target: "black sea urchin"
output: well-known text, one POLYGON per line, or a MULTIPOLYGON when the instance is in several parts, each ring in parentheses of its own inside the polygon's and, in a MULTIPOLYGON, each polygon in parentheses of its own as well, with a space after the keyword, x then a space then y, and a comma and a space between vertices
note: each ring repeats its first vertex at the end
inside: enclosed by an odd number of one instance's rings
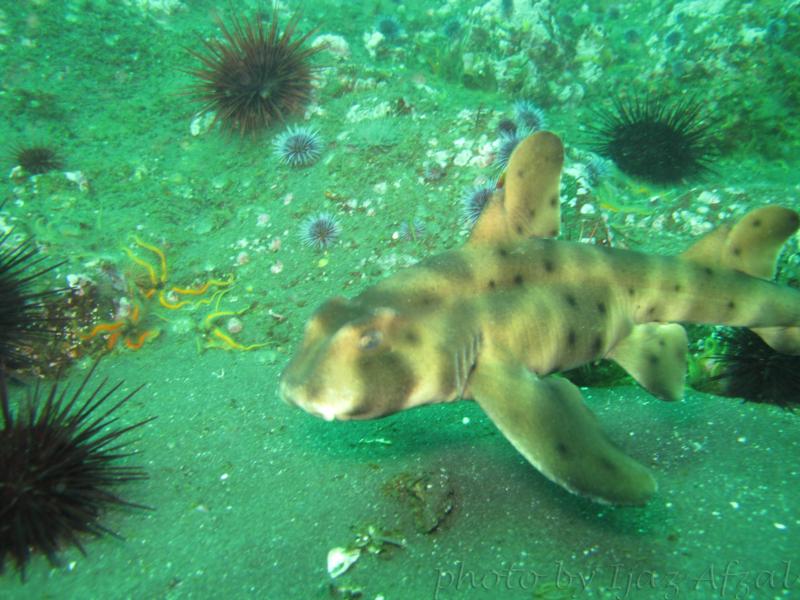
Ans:
POLYGON ((17 145, 11 149, 13 161, 24 170, 27 174, 34 175, 46 173, 50 171, 62 168, 63 162, 57 151, 45 145, 17 145))
POLYGON ((111 400, 122 384, 107 387, 104 379, 93 391, 84 393, 95 369, 96 363, 75 390, 53 384, 47 392, 38 384, 16 412, 12 412, 5 378, 0 371, 0 407, 2 411, 0 434, 0 573, 4 572, 6 560, 13 561, 24 580, 26 567, 34 553, 42 553, 54 565, 58 565, 58 552, 66 546, 75 546, 85 554, 80 536, 88 534, 98 537, 104 534, 117 535, 101 523, 102 514, 107 507, 146 507, 126 501, 114 491, 120 484, 146 478, 144 471, 137 467, 118 464, 119 460, 132 454, 127 448, 128 442, 120 440, 124 434, 145 424, 149 419, 124 427, 110 427, 118 418, 113 414, 138 392, 139 387, 115 402, 111 400))
POLYGON ((34 360, 34 346, 36 342, 55 332, 53 320, 47 317, 47 299, 60 291, 58 290, 39 291, 33 288, 33 281, 62 263, 44 267, 40 266, 45 257, 37 256, 37 250, 33 242, 29 239, 17 244, 9 244, 8 240, 12 234, 10 230, 0 237, 0 370, 11 368, 22 368, 30 366, 34 360))
POLYGON ((628 101, 616 100, 613 111, 597 112, 598 122, 588 128, 593 135, 592 146, 596 152, 614 161, 620 170, 630 175, 658 184, 671 184, 703 173, 718 151, 711 135, 713 123, 703 117, 702 104, 690 98, 671 103, 661 98, 651 97, 643 98, 639 97, 628 101))
POLYGON ((744 328, 732 329, 726 328, 715 333, 722 351, 711 356, 715 366, 712 381, 720 381, 724 395, 740 397, 754 402, 775 404, 784 408, 796 408, 800 406, 800 357, 783 354, 775 351, 753 332, 744 328))
POLYGON ((279 31, 277 11, 273 11, 271 23, 267 30, 259 16, 249 20, 234 17, 229 28, 218 18, 218 23, 225 40, 203 40, 204 50, 189 50, 203 64, 189 72, 198 79, 188 93, 204 103, 204 110, 214 110, 218 121, 229 131, 238 131, 241 135, 254 133, 303 110, 310 100, 312 91, 313 69, 309 62, 311 56, 323 47, 302 47, 314 30, 295 36, 299 15, 293 16, 283 31, 279 31))

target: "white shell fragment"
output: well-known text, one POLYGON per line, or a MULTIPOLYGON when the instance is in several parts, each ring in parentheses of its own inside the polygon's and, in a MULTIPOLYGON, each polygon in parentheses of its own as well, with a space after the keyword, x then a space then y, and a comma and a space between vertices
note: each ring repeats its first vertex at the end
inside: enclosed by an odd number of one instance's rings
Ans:
POLYGON ((360 548, 353 549, 340 547, 335 547, 328 552, 327 559, 327 569, 329 574, 332 578, 336 578, 344 573, 357 561, 360 556, 361 552, 360 548))

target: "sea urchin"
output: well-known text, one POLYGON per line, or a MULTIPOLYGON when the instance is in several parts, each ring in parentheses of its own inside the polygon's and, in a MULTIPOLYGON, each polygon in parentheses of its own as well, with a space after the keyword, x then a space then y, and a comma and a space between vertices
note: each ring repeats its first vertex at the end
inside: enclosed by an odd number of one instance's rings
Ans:
POLYGON ((62 168, 63 162, 57 151, 52 148, 42 144, 36 145, 18 145, 12 148, 13 159, 17 165, 23 169, 27 174, 36 175, 45 173, 62 168))
POLYGON ((138 392, 138 388, 106 407, 122 384, 107 387, 104 379, 92 392, 84 393, 96 367, 96 363, 75 390, 53 384, 47 392, 37 385, 15 414, 12 410, 5 378, 0 371, 0 407, 2 411, 0 434, 0 572, 4 571, 6 559, 12 559, 24 580, 26 567, 35 552, 44 554, 53 565, 58 564, 58 552, 66 546, 76 546, 85 555, 80 536, 86 534, 98 537, 104 534, 117 535, 101 523, 101 516, 108 506, 147 508, 127 501, 114 492, 117 485, 146 478, 144 471, 137 467, 118 464, 118 460, 130 455, 127 442, 120 439, 124 434, 145 424, 149 419, 128 426, 109 428, 116 420, 115 412, 138 392))
POLYGON ((465 194, 462 200, 462 209, 466 222, 471 226, 475 224, 482 213, 487 203, 490 201, 496 186, 486 185, 472 189, 465 194))
POLYGON ((12 229, 0 236, 0 371, 12 368, 29 367, 33 361, 35 343, 46 336, 54 333, 54 324, 47 314, 47 298, 56 294, 59 290, 36 291, 32 286, 33 281, 60 265, 60 263, 45 267, 38 267, 45 258, 37 255, 37 250, 33 242, 29 239, 16 244, 9 244, 12 229))
POLYGON ((783 408, 800 408, 800 357, 780 353, 772 349, 757 335, 748 329, 742 328, 721 328, 715 335, 722 351, 710 356, 715 368, 710 380, 720 382, 722 388, 719 392, 729 396, 736 396, 753 402, 774 404, 783 408))
POLYGON ((321 213, 308 217, 301 225, 301 239, 304 245, 320 251, 325 250, 331 246, 340 235, 341 229, 338 219, 333 215, 329 213, 321 213))
POLYGON ((295 127, 291 126, 277 136, 273 143, 274 153, 283 163, 291 167, 298 168, 307 167, 315 163, 322 154, 322 139, 317 130, 306 127, 295 127))
POLYGON ((187 92, 204 103, 204 110, 214 110, 218 121, 228 130, 242 135, 255 133, 302 110, 309 102, 312 91, 313 70, 308 58, 324 47, 302 47, 314 30, 295 37, 299 15, 294 15, 283 30, 279 31, 277 10, 274 10, 268 30, 258 15, 250 21, 234 17, 229 28, 218 18, 218 23, 225 40, 203 40, 204 50, 188 50, 202 65, 188 72, 199 80, 187 92))
POLYGON ((628 101, 616 100, 613 111, 597 112, 598 122, 588 128, 592 135, 593 150, 615 162, 619 169, 628 174, 658 184, 671 184, 700 174, 708 169, 708 164, 718 154, 712 135, 713 122, 703 117, 702 105, 696 100, 689 98, 672 103, 661 98, 651 96, 644 98, 639 97, 628 101))

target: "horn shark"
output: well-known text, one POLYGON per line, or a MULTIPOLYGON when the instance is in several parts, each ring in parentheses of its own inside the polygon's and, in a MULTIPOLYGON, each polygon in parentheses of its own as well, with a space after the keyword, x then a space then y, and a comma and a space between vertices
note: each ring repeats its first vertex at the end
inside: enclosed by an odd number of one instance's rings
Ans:
POLYGON ((800 291, 771 282, 779 250, 800 224, 797 212, 776 205, 753 210, 735 225, 720 227, 678 256, 657 256, 631 251, 556 240, 560 226, 559 181, 565 153, 560 138, 543 130, 523 140, 511 155, 502 186, 494 193, 463 247, 436 255, 383 280, 352 299, 333 298, 320 307, 306 325, 304 339, 282 375, 280 387, 282 399, 324 419, 373 419, 421 405, 467 399, 475 400, 514 447, 541 473, 567 490, 606 504, 643 505, 658 489, 651 471, 618 448, 604 432, 575 385, 554 374, 604 357, 615 361, 649 392, 667 401, 679 400, 683 393, 687 356, 687 336, 680 323, 709 323, 752 328, 777 350, 800 355, 800 291))

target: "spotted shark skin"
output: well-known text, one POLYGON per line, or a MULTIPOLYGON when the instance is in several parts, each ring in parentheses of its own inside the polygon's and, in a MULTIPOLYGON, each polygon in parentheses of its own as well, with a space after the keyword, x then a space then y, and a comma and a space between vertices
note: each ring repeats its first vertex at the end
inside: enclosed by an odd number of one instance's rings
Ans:
POLYGON ((800 223, 797 212, 774 205, 750 212, 739 223, 717 229, 679 256, 659 256, 557 240, 560 223, 559 184, 564 147, 555 133, 538 132, 522 141, 510 159, 503 186, 492 196, 465 246, 436 255, 385 279, 352 299, 333 298, 320 307, 306 325, 303 341, 281 377, 282 399, 326 420, 373 419, 421 405, 475 399, 508 440, 541 473, 568 490, 605 504, 642 505, 658 490, 650 470, 615 446, 585 404, 577 387, 554 373, 604 358, 616 361, 652 394, 671 402, 683 396, 688 343, 681 323, 711 323, 750 327, 781 352, 800 354, 800 291, 770 282, 779 250, 800 223))

